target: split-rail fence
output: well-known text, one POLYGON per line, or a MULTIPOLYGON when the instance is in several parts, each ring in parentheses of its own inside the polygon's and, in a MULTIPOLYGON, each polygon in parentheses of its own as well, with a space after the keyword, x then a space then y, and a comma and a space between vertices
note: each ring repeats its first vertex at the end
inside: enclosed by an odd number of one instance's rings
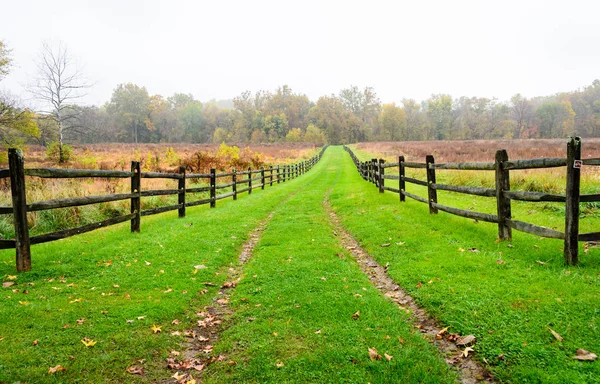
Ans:
POLYGON ((369 161, 361 162, 349 147, 344 147, 351 157, 360 175, 366 180, 374 183, 381 193, 388 191, 399 194, 402 203, 407 197, 429 205, 429 213, 436 214, 441 211, 471 219, 498 224, 498 239, 509 241, 512 237, 512 229, 544 237, 564 240, 564 257, 566 265, 576 265, 578 261, 578 242, 600 241, 600 232, 586 233, 579 233, 579 224, 580 202, 600 202, 600 194, 580 194, 581 167, 586 166, 600 166, 600 158, 581 159, 581 139, 577 137, 569 137, 567 144, 567 158, 541 158, 525 160, 509 160, 507 150, 497 150, 494 162, 472 162, 436 164, 433 155, 426 156, 424 163, 405 161, 405 156, 399 156, 397 162, 386 163, 383 159, 373 159, 369 161), (566 166, 566 195, 551 194, 540 192, 518 191, 510 189, 510 170, 549 168, 566 166), (565 233, 553 229, 511 219, 511 200, 534 202, 565 202, 565 233), (496 198, 497 214, 491 214, 465 210, 439 204, 437 193, 439 190, 496 198), (470 170, 495 172, 495 188, 487 188, 442 184, 436 182, 436 170, 470 170), (426 181, 412 178, 405 175, 407 168, 426 169, 426 181), (427 197, 421 197, 406 190, 407 183, 427 187, 427 197), (397 167, 399 175, 385 175, 387 168, 397 167), (386 185, 386 180, 398 180, 398 188, 386 185))
POLYGON ((321 159, 325 146, 318 154, 307 160, 293 164, 264 167, 242 171, 234 169, 225 173, 217 173, 216 169, 210 169, 210 173, 186 173, 185 167, 179 167, 179 173, 141 172, 139 161, 132 161, 130 171, 47 168, 25 168, 23 154, 20 150, 12 148, 8 150, 9 169, 0 169, 0 178, 10 178, 12 206, 0 206, 0 214, 11 214, 14 218, 15 239, 0 239, 0 249, 16 248, 16 267, 18 272, 31 270, 31 245, 54 241, 127 221, 131 222, 131 232, 140 232, 141 217, 174 210, 178 210, 179 217, 185 217, 187 207, 209 204, 214 209, 217 201, 230 197, 237 201, 238 194, 246 192, 251 195, 252 190, 282 183, 306 173, 321 159), (130 200, 130 213, 98 222, 74 228, 30 237, 26 213, 45 210, 119 201, 130 200), (28 204, 26 193, 26 176, 44 178, 113 178, 130 179, 131 191, 126 194, 114 194, 67 198, 40 201, 28 204), (164 196, 167 195, 178 195, 178 204, 145 210, 141 211, 141 198, 152 196, 164 196), (171 179, 178 180, 178 189, 150 190, 142 191, 142 179, 146 178, 151 179, 171 179), (186 201, 186 194, 208 192, 210 197, 195 201, 186 201), (186 183, 188 179, 207 180, 209 185, 200 187, 187 187, 186 183), (231 187, 229 192, 218 194, 217 193, 231 187), (218 180, 225 180, 225 183, 218 184, 218 180))

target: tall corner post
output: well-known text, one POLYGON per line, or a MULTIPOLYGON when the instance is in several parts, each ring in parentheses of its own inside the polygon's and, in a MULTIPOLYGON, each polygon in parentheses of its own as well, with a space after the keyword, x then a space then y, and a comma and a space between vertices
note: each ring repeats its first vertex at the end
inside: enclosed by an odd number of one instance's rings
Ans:
POLYGON ((130 212, 135 215, 131 220, 131 232, 140 232, 141 216, 141 176, 140 163, 136 161, 132 161, 131 166, 131 170, 132 174, 131 179, 131 194, 135 196, 131 198, 131 205, 130 212))
POLYGON ((426 155, 426 169, 427 177, 428 195, 428 199, 430 214, 437 214, 439 210, 435 206, 437 203, 437 190, 433 187, 436 183, 435 166, 434 167, 435 161, 433 155, 426 155))
POLYGON ((399 162, 398 168, 399 174, 399 181, 400 199, 401 203, 406 201, 406 196, 403 194, 406 190, 406 183, 404 178, 405 176, 405 166, 404 168, 405 157, 403 156, 399 156, 398 162, 399 162))
POLYGON ((508 161, 508 155, 506 150, 497 150, 495 157, 495 181, 497 206, 498 226, 498 239, 503 240, 511 240, 512 236, 512 230, 508 223, 512 216, 511 211, 511 200, 505 195, 504 191, 510 191, 510 172, 504 167, 503 163, 508 161))
POLYGON ((215 208, 216 206, 216 169, 211 167, 210 172, 210 208, 215 208))
POLYGON ((23 152, 19 149, 13 148, 9 148, 8 152, 9 162, 9 169, 13 209, 15 234, 16 262, 16 268, 18 272, 22 272, 31 270, 31 264, 30 241, 27 220, 27 210, 23 152))
POLYGON ((185 166, 180 166, 179 171, 181 177, 178 181, 178 192, 179 190, 178 199, 178 203, 180 206, 178 212, 178 216, 181 218, 185 217, 186 213, 186 175, 186 170, 185 166))
POLYGON ((569 137, 567 145, 566 198, 565 233, 564 250, 565 265, 578 265, 578 246, 579 224, 580 183, 580 176, 582 163, 581 160, 581 139, 578 137, 569 137))

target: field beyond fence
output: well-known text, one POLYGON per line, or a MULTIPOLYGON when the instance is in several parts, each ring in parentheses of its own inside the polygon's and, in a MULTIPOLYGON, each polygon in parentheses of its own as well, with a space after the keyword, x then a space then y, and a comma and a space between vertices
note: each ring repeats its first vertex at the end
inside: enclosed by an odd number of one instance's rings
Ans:
POLYGON ((441 211, 471 219, 498 224, 498 239, 503 240, 511 240, 513 229, 543 237, 560 239, 564 239, 564 256, 566 265, 576 265, 578 261, 578 242, 600 241, 600 232, 579 233, 580 203, 600 202, 600 194, 581 194, 580 186, 581 180, 581 169, 585 166, 600 166, 600 158, 588 158, 582 159, 581 152, 582 143, 580 137, 570 137, 567 142, 566 158, 540 158, 524 160, 510 160, 506 150, 497 150, 494 162, 453 162, 437 164, 433 155, 425 155, 425 162, 407 162, 404 156, 399 156, 397 162, 386 163, 384 159, 373 159, 369 161, 361 162, 350 148, 344 147, 351 157, 360 175, 366 180, 374 183, 381 193, 388 191, 399 194, 401 203, 408 197, 428 205, 431 214, 436 214, 441 211), (566 191, 564 195, 541 192, 510 190, 510 170, 566 167, 566 191), (558 202, 565 203, 565 231, 561 232, 545 227, 512 219, 511 208, 511 200, 534 202, 558 202), (496 198, 496 214, 485 213, 461 209, 439 204, 436 193, 441 190, 471 195, 496 198), (436 182, 436 170, 479 171, 493 171, 495 175, 495 188, 490 188, 445 184, 436 182), (406 191, 407 183, 427 187, 427 198, 406 191), (406 176, 406 168, 424 169, 426 173, 426 181, 406 176), (386 170, 393 167, 398 169, 398 175, 386 175, 386 170), (386 180, 398 180, 398 189, 386 184, 386 180))

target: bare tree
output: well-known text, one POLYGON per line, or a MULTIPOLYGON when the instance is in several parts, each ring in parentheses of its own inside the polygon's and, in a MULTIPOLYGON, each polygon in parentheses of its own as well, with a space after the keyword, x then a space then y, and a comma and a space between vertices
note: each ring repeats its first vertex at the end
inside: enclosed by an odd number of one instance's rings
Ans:
POLYGON ((84 82, 83 75, 80 69, 76 65, 73 59, 68 53, 67 48, 61 43, 55 51, 48 43, 44 43, 37 62, 37 76, 33 85, 28 89, 36 99, 42 103, 42 108, 41 112, 46 114, 51 119, 55 121, 58 130, 59 162, 66 161, 63 149, 65 134, 69 131, 75 131, 84 128, 77 122, 80 109, 77 104, 84 95, 84 90, 90 88, 91 85, 84 82))

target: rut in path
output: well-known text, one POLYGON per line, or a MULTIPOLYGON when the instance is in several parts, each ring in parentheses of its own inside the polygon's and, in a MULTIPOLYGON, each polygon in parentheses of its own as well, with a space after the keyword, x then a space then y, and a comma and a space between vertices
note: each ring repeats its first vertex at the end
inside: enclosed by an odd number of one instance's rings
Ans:
POLYGON ((461 375, 461 383, 465 384, 486 383, 494 383, 493 378, 489 372, 469 355, 464 358, 463 351, 457 345, 444 337, 443 327, 433 318, 428 315, 425 310, 419 307, 412 298, 395 283, 386 273, 387 268, 382 266, 375 261, 345 229, 341 224, 339 219, 333 210, 329 200, 331 189, 327 191, 323 202, 323 206, 327 212, 331 223, 334 227, 339 240, 347 250, 351 252, 361 269, 380 292, 393 301, 401 309, 411 313, 413 322, 427 340, 433 342, 442 354, 446 356, 446 363, 457 369, 461 375))

